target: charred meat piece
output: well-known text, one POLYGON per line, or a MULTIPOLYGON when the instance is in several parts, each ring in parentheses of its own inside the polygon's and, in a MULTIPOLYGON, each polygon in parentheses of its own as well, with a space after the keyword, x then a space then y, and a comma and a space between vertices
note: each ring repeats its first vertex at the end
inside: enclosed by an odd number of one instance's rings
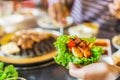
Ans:
POLYGON ((77 37, 74 41, 77 45, 78 44, 82 41, 81 39, 77 37))
POLYGON ((12 41, 16 42, 18 46, 19 46, 24 49, 27 49, 32 48, 32 47, 34 43, 38 43, 43 40, 46 39, 51 36, 50 33, 37 32, 32 30, 24 30, 16 32, 12 38, 12 41))
POLYGON ((87 57, 89 57, 93 54, 92 53, 90 49, 94 46, 94 43, 92 43, 79 39, 81 38, 76 37, 75 39, 70 39, 67 44, 68 50, 73 53, 74 56, 82 58, 81 57, 89 58, 87 57))
POLYGON ((82 48, 86 48, 87 46, 85 42, 83 41, 81 41, 78 46, 82 48))

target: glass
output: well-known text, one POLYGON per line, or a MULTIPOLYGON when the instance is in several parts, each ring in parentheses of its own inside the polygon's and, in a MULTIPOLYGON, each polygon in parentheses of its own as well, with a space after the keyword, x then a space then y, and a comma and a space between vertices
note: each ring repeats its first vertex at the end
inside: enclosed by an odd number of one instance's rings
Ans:
POLYGON ((62 36, 64 33, 64 28, 61 24, 60 26, 60 31, 59 31, 62 36))
POLYGON ((4 80, 27 80, 25 78, 19 77, 15 77, 6 79, 4 80))

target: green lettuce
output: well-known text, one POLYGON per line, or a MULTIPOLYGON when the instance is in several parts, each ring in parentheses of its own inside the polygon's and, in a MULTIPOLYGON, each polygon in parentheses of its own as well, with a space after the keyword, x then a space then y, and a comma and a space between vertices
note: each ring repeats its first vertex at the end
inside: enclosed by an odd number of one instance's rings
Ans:
MULTIPOLYGON (((75 64, 81 65, 85 65, 96 62, 98 61, 102 53, 103 53, 103 49, 102 48, 98 46, 94 46, 91 50, 93 54, 92 56, 88 58, 83 58, 85 57, 81 58, 75 57, 76 56, 72 55, 73 54, 69 52, 66 45, 68 42, 69 38, 71 38, 71 36, 63 35, 61 35, 54 44, 58 51, 57 50, 57 54, 54 58, 55 62, 60 65, 65 66, 63 67, 70 68, 68 66, 69 62, 73 62, 75 64)), ((96 38, 83 38, 81 39, 89 42, 95 42, 96 40, 96 38)), ((73 39, 75 36, 72 36, 73 39)))
MULTIPOLYGON (((18 77, 18 73, 13 65, 9 65, 5 67, 3 62, 0 62, 0 80, 5 80, 9 78, 16 77, 18 77)), ((16 80, 15 78, 14 80, 16 80)))
POLYGON ((96 38, 94 37, 92 38, 82 38, 80 39, 91 43, 96 42, 96 38))

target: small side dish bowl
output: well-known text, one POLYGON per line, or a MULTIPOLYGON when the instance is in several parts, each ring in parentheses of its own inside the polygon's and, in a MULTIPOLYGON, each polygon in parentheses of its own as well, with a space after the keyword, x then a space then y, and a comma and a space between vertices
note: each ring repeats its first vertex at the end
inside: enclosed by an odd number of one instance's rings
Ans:
POLYGON ((112 42, 113 46, 117 49, 120 49, 120 34, 118 35, 117 35, 112 38, 112 42))
POLYGON ((80 37, 85 37, 89 38, 95 36, 97 36, 99 29, 99 25, 95 23, 83 23, 81 24, 80 24, 76 26, 71 27, 68 29, 69 35, 76 35, 80 37), (86 36, 86 34, 87 34, 87 35, 86 36))

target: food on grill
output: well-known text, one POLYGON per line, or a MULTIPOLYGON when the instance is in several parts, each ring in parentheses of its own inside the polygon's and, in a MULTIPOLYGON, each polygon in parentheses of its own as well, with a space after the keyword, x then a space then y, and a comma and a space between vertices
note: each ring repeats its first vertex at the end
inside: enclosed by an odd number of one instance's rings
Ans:
POLYGON ((32 56, 36 55, 40 55, 44 53, 47 53, 56 49, 54 48, 53 44, 55 40, 56 42, 56 37, 58 36, 53 33, 46 31, 40 30, 42 31, 28 30, 20 30, 22 31, 18 31, 13 34, 9 34, 4 37, 1 42, 2 42, 1 49, 4 52, 2 53, 10 54, 19 55, 17 54, 18 52, 21 57, 22 53, 25 54, 26 54, 29 56, 28 54, 33 55, 31 54, 35 54, 32 56))
POLYGON ((10 34, 6 34, 2 39, 1 37, 1 43, 0 41, 1 45, 4 45, 8 43, 11 39, 13 35, 13 33, 8 33, 10 34))
POLYGON ((16 42, 18 46, 19 46, 23 49, 28 49, 32 48, 34 43, 37 43, 41 41, 42 40, 47 39, 50 35, 50 33, 36 32, 32 30, 21 30, 23 31, 19 31, 14 34, 12 38, 12 41, 16 42))
MULTIPOLYGON (((12 49, 14 48, 10 47, 6 47, 2 49, 0 49, 0 55, 3 55, 1 56, 0 57, 0 61, 6 62, 8 63, 21 65, 25 67, 28 66, 26 67, 30 66, 25 64, 35 64, 35 65, 42 62, 47 62, 48 60, 52 60, 53 56, 57 54, 54 53, 56 53, 56 49, 53 44, 56 40, 57 36, 58 38, 59 32, 53 31, 49 31, 48 29, 48 31, 40 29, 36 28, 38 29, 28 30, 24 30, 15 32, 12 36, 8 43, 6 43, 6 45, 9 45, 9 43, 14 42, 19 49, 19 50, 20 51, 17 51, 13 52, 12 49), (18 44, 19 42, 19 46, 18 44), (5 52, 6 51, 8 52, 5 52)), ((1 45, 0 48, 4 46, 2 45, 1 45)), ((14 50, 18 50, 18 49, 14 49, 14 50)))
POLYGON ((1 40, 4 36, 6 33, 2 27, 0 25, 0 43, 1 45, 1 40))
MULTIPOLYGON (((31 58, 32 59, 37 57, 37 59, 39 55, 39 59, 37 61, 41 60, 41 58, 45 60, 46 60, 46 58, 49 59, 53 58, 54 54, 55 56, 56 50, 53 44, 56 40, 57 39, 53 36, 52 36, 48 37, 48 38, 43 40, 38 43, 33 43, 35 44, 31 47, 33 48, 27 49, 21 49, 23 48, 19 47, 20 48, 20 52, 19 53, 11 54, 6 54, 3 56, 17 59, 21 58, 20 59, 31 58), (46 56, 48 56, 45 58, 45 59, 41 57, 46 56), (51 55, 49 56, 46 55, 51 55)), ((19 63, 25 63, 23 62, 19 62, 19 60, 18 61, 14 61, 14 62, 19 63)), ((31 63, 32 62, 33 64, 32 60, 27 63, 31 63)), ((12 60, 11 63, 13 63, 12 60)), ((0 60, 2 60, 1 58, 0 60)))
POLYGON ((72 62, 79 65, 85 65, 96 62, 98 61, 100 57, 103 52, 103 49, 100 47, 95 45, 95 43, 96 39, 94 38, 80 38, 76 36, 71 36, 63 35, 61 36, 60 36, 54 44, 57 49, 58 49, 57 54, 54 58, 57 63, 68 68, 68 63, 71 62, 72 62))
POLYGON ((16 43, 15 42, 11 42, 5 45, 1 46, 1 50, 6 54, 15 54, 20 52, 20 50, 16 43))
POLYGON ((72 52, 74 56, 82 58, 80 57, 86 57, 87 58, 91 56, 92 54, 90 50, 94 45, 93 43, 90 43, 86 41, 80 39, 80 38, 77 37, 73 39, 74 38, 71 38, 69 39, 67 44, 68 50, 72 52))
POLYGON ((0 38, 1 38, 6 34, 5 31, 1 30, 1 27, 0 30, 0 38))

